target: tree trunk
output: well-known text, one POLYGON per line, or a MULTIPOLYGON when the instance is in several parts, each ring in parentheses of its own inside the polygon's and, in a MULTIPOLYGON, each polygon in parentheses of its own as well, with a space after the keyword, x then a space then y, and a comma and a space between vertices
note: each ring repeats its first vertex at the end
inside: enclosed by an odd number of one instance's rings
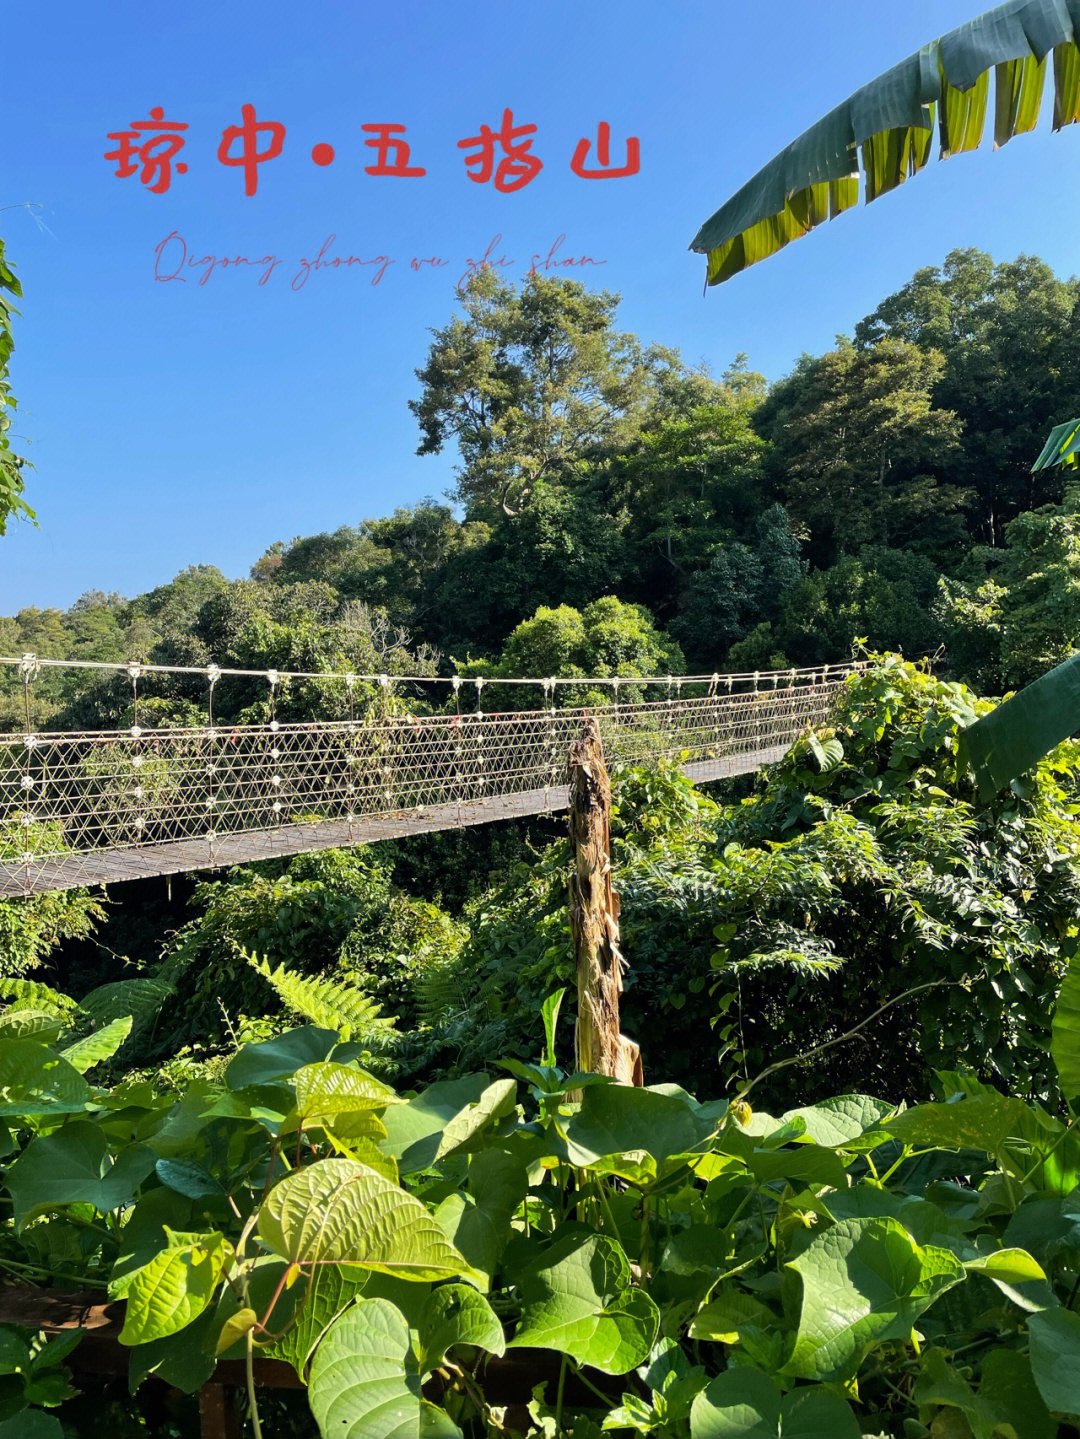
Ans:
POLYGON ((619 949, 619 901, 611 882, 610 835, 611 786, 605 764, 599 727, 594 717, 586 720, 581 737, 571 745, 569 753, 569 824, 574 866, 570 881, 569 915, 576 970, 578 1013, 575 1042, 578 1071, 608 1075, 623 1083, 641 1085, 643 1080, 639 1045, 620 1033, 619 1000, 625 963, 619 949))

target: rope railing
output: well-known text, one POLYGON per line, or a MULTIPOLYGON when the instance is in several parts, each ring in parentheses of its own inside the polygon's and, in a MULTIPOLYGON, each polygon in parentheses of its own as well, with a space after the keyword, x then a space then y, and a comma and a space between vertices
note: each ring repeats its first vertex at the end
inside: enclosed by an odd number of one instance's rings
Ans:
POLYGON ((609 764, 676 762, 697 781, 748 772, 780 758, 802 733, 827 721, 855 664, 742 675, 517 679, 450 676, 352 676, 390 689, 405 682, 447 684, 446 708, 422 715, 387 706, 373 718, 349 717, 299 721, 278 719, 278 700, 289 679, 349 680, 351 676, 48 660, 26 656, 0 664, 18 666, 24 727, 0 737, 0 896, 204 868, 563 808, 565 756, 588 714, 598 719, 609 764), (35 730, 32 687, 41 667, 125 672, 132 688, 131 723, 117 729, 35 730), (206 683, 206 723, 153 727, 140 724, 140 687, 148 673, 202 675, 206 683), (259 678, 267 684, 266 720, 235 724, 215 714, 215 692, 223 678, 259 678), (543 696, 543 708, 484 712, 481 703, 487 686, 535 685, 543 696), (558 707, 555 694, 562 685, 607 686, 612 699, 603 705, 558 707), (476 698, 475 712, 460 702, 469 690, 476 698), (650 685, 662 687, 657 699, 643 694, 650 685))

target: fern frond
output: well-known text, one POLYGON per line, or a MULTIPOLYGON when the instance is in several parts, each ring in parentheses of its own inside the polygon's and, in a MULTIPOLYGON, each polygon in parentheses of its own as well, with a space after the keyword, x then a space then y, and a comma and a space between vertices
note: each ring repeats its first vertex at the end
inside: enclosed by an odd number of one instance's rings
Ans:
POLYGON ((35 1009, 48 1014, 65 1015, 72 1013, 78 1007, 76 1001, 46 985, 33 981, 16 978, 0 978, 0 999, 15 1001, 22 1007, 35 1009))
POLYGON ((457 953, 442 962, 428 965, 416 975, 413 984, 420 1020, 425 1026, 436 1027, 469 1008, 469 997, 466 984, 466 975, 457 953))
POLYGON ((326 979, 305 977, 290 972, 282 964, 273 970, 267 960, 245 953, 245 959, 271 986, 285 1005, 297 1014, 322 1028, 338 1030, 344 1039, 367 1039, 393 1029, 394 1021, 383 1016, 379 1005, 360 991, 326 979))

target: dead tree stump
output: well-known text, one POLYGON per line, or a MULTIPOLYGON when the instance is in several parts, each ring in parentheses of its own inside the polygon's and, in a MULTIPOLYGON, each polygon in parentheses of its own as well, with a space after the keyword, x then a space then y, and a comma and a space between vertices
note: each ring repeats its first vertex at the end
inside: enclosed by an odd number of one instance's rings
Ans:
POLYGON ((643 1077, 639 1045, 620 1033, 619 1000, 625 963, 619 949, 619 899, 612 886, 610 844, 611 789, 598 723, 592 716, 586 720, 581 737, 569 749, 569 829, 573 853, 569 913, 576 972, 578 1012, 575 1041, 577 1070, 610 1076, 624 1084, 642 1085, 643 1077))

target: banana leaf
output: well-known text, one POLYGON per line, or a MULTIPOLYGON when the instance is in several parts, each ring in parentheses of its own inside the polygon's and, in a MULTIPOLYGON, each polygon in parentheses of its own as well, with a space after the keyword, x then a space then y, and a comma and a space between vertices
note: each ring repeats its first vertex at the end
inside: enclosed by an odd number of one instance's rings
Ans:
POLYGON ((1080 121, 1080 0, 1010 0, 929 44, 857 92, 825 116, 766 165, 702 226, 689 249, 707 256, 707 285, 720 283, 857 204, 861 177, 867 203, 916 174, 929 160, 936 125, 941 159, 978 147, 983 134, 989 100, 989 71, 995 70, 994 148, 1037 125, 1051 54, 1054 91, 1053 129, 1080 121))
POLYGON ((1074 419, 1059 425, 1053 429, 1042 451, 1032 467, 1033 472, 1059 465, 1065 467, 1076 467, 1080 456, 1080 419, 1074 419))
POLYGON ((1080 730, 1080 657, 1078 653, 1000 704, 997 708, 963 731, 959 741, 959 759, 971 767, 984 801, 1029 769, 1058 744, 1080 730))

